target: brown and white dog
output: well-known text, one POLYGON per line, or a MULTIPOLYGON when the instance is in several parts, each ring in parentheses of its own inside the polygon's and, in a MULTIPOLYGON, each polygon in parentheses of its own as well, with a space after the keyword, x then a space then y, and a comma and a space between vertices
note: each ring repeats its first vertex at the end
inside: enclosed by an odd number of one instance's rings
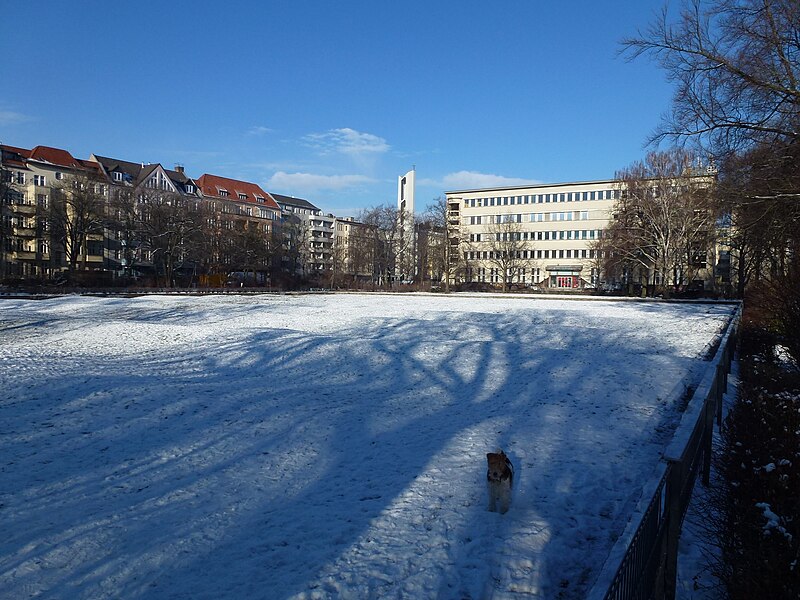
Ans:
POLYGON ((509 509, 511 498, 511 490, 513 482, 513 465, 505 453, 501 449, 494 453, 487 453, 488 469, 487 475, 489 494, 489 506, 488 510, 494 512, 506 513, 509 509))

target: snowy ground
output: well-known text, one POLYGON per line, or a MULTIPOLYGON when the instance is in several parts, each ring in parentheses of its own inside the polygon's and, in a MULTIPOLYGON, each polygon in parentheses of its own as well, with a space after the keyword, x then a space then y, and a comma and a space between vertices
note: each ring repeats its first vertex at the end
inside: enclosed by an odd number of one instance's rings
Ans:
POLYGON ((477 297, 335 295, 319 296, 68 298, 45 300, 0 300, 0 585, 3 597, 108 598, 506 598, 528 593, 537 598, 581 599, 590 588, 679 419, 676 400, 703 369, 701 357, 732 311, 730 306, 477 297), (486 512, 485 452, 504 447, 518 470, 512 507, 506 515, 486 512))

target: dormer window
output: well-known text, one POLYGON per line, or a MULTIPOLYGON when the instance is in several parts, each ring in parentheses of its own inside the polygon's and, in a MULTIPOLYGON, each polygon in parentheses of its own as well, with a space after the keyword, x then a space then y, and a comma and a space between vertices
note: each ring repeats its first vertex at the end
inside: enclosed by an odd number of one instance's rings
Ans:
POLYGON ((265 203, 265 199, 262 197, 257 195, 255 196, 257 204, 258 203, 265 203))
POLYGON ((186 184, 186 192, 190 194, 191 194, 195 193, 196 189, 194 185, 190 184, 186 184))
POLYGON ((226 199, 229 195, 229 192, 225 189, 221 188, 218 188, 218 193, 220 197, 225 197, 226 199))
POLYGON ((243 193, 238 193, 238 196, 239 200, 247 200, 247 195, 243 193))
POLYGON ((114 171, 113 173, 112 171, 112 176, 113 180, 119 182, 123 181, 123 173, 119 171, 114 171))

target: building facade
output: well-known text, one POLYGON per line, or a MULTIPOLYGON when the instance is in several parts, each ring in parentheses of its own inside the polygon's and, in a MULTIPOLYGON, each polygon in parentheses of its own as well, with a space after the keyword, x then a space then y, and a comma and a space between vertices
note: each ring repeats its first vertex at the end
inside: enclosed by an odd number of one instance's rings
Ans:
MULTIPOLYGON (((706 223, 704 231, 698 230, 688 237, 684 272, 660 273, 656 265, 645 260, 630 260, 631 268, 617 266, 612 274, 608 268, 619 251, 608 243, 609 226, 615 225, 614 232, 620 233, 620 223, 616 222, 627 198, 633 198, 634 192, 619 180, 596 181, 451 191, 446 193, 448 232, 452 262, 459 262, 463 281, 504 287, 515 286, 568 290, 597 287, 601 284, 612 287, 680 284, 701 289, 711 289, 719 278, 717 264, 724 257, 710 232, 714 219, 707 205, 697 204, 690 212, 704 217, 693 221, 706 223)), ((689 174, 675 181, 642 181, 635 193, 652 194, 655 199, 662 193, 670 194, 675 203, 713 185, 713 174, 689 174)))
POLYGON ((2 145, 0 149, 2 172, 2 199, 0 203, 0 278, 49 278, 68 268, 96 271, 104 269, 105 244, 99 216, 78 214, 88 203, 90 197, 105 198, 108 190, 101 177, 98 165, 91 161, 77 159, 65 150, 44 146, 26 149, 2 145), (92 221, 79 230, 72 225, 80 219, 92 221))
POLYGON ((281 217, 284 227, 285 260, 287 271, 299 276, 314 276, 330 271, 333 265, 334 238, 335 234, 334 227, 335 217, 331 214, 326 214, 320 209, 305 199, 273 193, 272 195, 281 210, 281 217))
POLYGON ((576 289, 597 284, 599 273, 597 243, 612 217, 614 204, 619 197, 619 181, 604 181, 465 190, 446 192, 448 211, 448 235, 455 259, 463 261, 464 281, 500 285, 510 274, 514 284, 562 289, 576 289), (504 256, 512 253, 520 256, 504 256))

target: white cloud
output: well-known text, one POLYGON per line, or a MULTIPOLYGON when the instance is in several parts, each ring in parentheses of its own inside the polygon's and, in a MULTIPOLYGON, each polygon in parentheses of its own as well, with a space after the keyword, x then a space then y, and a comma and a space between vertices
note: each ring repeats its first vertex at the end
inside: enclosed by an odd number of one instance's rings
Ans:
POLYGON ((273 129, 263 126, 252 126, 246 133, 247 135, 252 136, 261 136, 273 132, 273 129))
POLYGON ((0 125, 14 125, 31 121, 34 119, 27 115, 13 111, 0 109, 0 125))
POLYGON ((368 133, 360 132, 350 128, 331 129, 325 133, 309 134, 303 138, 306 144, 316 149, 323 154, 336 152, 354 156, 376 155, 388 152, 391 148, 384 138, 368 133))
POLYGON ((519 178, 507 177, 499 175, 462 170, 461 171, 448 174, 443 177, 440 183, 445 190, 456 190, 513 186, 520 185, 534 185, 542 182, 536 180, 519 178))
POLYGON ((340 190, 354 188, 364 185, 374 183, 374 179, 361 175, 324 175, 298 172, 294 173, 289 173, 282 171, 278 171, 267 182, 268 189, 285 190, 301 193, 313 192, 323 190, 340 190))

